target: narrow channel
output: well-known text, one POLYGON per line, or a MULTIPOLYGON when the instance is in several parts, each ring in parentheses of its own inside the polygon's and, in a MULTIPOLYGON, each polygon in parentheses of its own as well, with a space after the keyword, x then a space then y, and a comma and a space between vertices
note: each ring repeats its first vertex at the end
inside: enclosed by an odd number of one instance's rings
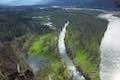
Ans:
POLYGON ((66 29, 69 25, 69 21, 67 21, 64 26, 61 32, 60 32, 58 44, 59 51, 61 58, 63 62, 64 63, 65 63, 70 73, 70 74, 73 78, 73 80, 85 80, 85 79, 81 74, 79 71, 78 72, 74 64, 73 65, 73 61, 68 57, 66 50, 65 42, 64 39, 65 41, 66 29))

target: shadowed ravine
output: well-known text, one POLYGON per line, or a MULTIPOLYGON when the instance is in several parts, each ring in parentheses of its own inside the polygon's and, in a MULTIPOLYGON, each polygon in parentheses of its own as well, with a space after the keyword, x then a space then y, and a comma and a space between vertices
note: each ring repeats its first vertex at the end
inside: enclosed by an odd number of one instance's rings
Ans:
POLYGON ((77 70, 71 59, 67 56, 65 44, 64 39, 65 39, 66 29, 69 24, 69 21, 67 21, 64 26, 62 31, 60 33, 59 37, 58 46, 60 54, 62 61, 66 64, 68 69, 70 72, 70 74, 73 78, 73 80, 85 80, 83 76, 78 72, 80 71, 77 71, 77 70))
POLYGON ((106 31, 102 40, 100 48, 101 52, 101 61, 100 74, 101 80, 120 80, 120 35, 119 37, 120 33, 120 18, 115 16, 112 15, 114 14, 103 14, 105 15, 101 15, 98 17, 108 20, 109 24, 108 22, 108 27, 106 31))

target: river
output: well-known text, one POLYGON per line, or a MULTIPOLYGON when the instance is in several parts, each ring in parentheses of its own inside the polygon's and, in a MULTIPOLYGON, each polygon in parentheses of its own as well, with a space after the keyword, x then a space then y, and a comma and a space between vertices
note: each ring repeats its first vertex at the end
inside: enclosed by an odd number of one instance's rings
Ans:
POLYGON ((120 80, 120 18, 115 16, 112 14, 105 14, 103 15, 98 16, 102 18, 103 18, 107 20, 108 20, 109 24, 108 22, 108 26, 103 38, 101 44, 100 48, 101 52, 101 61, 100 70, 100 74, 101 80, 120 80))
POLYGON ((70 74, 73 78, 73 80, 85 80, 85 79, 81 74, 79 71, 78 72, 74 64, 73 65, 73 61, 68 57, 66 50, 65 43, 64 39, 65 41, 66 29, 69 24, 69 21, 67 21, 64 26, 61 32, 60 32, 58 44, 59 51, 61 58, 61 60, 66 64, 68 71, 69 69, 70 74))

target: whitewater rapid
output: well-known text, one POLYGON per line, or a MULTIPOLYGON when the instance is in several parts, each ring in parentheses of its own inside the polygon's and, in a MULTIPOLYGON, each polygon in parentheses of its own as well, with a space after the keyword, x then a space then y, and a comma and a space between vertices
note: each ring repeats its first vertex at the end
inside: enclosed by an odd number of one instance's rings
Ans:
POLYGON ((100 48, 101 52, 101 59, 100 70, 100 74, 101 80, 120 80, 120 18, 115 16, 112 14, 103 14, 98 17, 108 20, 109 24, 108 22, 108 26, 103 38, 101 44, 100 48))
POLYGON ((66 33, 66 29, 69 24, 69 21, 67 21, 64 26, 61 32, 60 32, 58 44, 59 52, 63 62, 65 63, 70 73, 70 74, 73 78, 73 80, 85 80, 83 76, 81 74, 81 72, 80 74, 78 70, 77 72, 77 70, 71 59, 69 58, 66 51, 65 42, 64 43, 66 33))

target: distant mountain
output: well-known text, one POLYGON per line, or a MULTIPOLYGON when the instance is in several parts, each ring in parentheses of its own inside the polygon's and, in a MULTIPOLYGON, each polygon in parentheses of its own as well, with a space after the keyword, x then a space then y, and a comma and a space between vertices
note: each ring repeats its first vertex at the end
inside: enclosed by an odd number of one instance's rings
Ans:
MULTIPOLYGON (((34 6, 33 5, 35 5, 39 6, 37 5, 42 6, 62 6, 63 7, 64 6, 75 7, 90 8, 94 8, 109 9, 119 9, 118 5, 120 5, 120 0, 49 0, 45 1, 41 0, 36 0, 32 1, 33 3, 34 1, 34 4, 31 4, 31 2, 31 0, 30 1, 26 0, 23 0, 25 1, 23 4, 23 1, 15 0, 17 1, 11 3, 14 4, 11 6, 24 6, 22 7, 29 6, 30 8, 31 5, 34 7, 36 6, 34 6), (42 4, 43 3, 45 4, 42 4)), ((0 7, 4 7, 6 6, 0 5, 0 7)))
POLYGON ((95 8, 117 8, 116 4, 115 6, 114 0, 53 0, 55 1, 49 4, 53 5, 66 6, 73 6, 82 7, 95 8))
POLYGON ((113 1, 117 4, 116 5, 120 7, 120 0, 115 0, 113 1))

